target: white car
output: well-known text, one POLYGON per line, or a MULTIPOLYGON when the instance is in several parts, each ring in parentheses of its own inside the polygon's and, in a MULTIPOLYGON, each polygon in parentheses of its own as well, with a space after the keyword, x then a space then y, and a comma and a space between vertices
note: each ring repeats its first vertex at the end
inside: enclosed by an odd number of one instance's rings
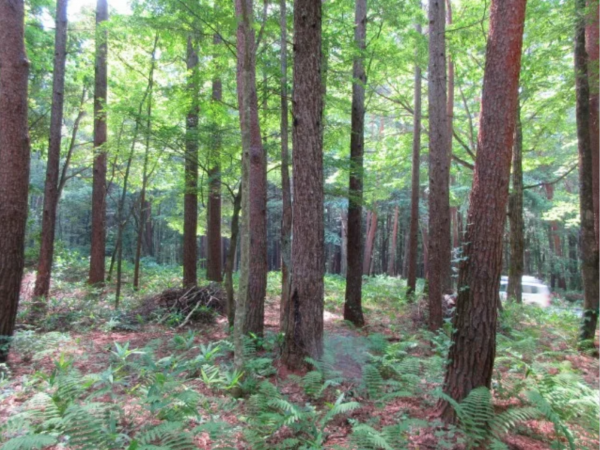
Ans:
MULTIPOLYGON (((544 308, 551 306, 551 297, 549 288, 540 280, 531 276, 522 276, 522 300, 524 304, 533 304, 544 308)), ((500 300, 506 300, 507 298, 508 276, 501 276, 500 295, 500 300)))

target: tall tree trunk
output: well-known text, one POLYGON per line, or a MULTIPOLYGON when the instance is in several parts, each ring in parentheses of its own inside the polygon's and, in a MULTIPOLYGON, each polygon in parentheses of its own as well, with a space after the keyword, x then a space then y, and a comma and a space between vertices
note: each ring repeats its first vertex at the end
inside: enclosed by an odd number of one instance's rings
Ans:
POLYGON ((237 85, 243 153, 242 158, 242 220, 240 285, 237 302, 235 328, 236 364, 239 368, 243 362, 242 343, 243 336, 250 333, 262 336, 264 325, 264 301, 266 293, 267 259, 266 224, 266 157, 262 144, 259 121, 255 63, 256 59, 255 38, 253 27, 253 9, 252 0, 235 0, 235 9, 238 20, 237 39, 237 85))
POLYGON ((351 120, 350 157, 349 201, 347 239, 347 267, 344 312, 344 319, 349 321, 356 326, 364 326, 364 319, 362 309, 362 277, 363 269, 362 265, 363 247, 362 221, 363 185, 364 126, 366 73, 364 66, 364 53, 366 45, 367 0, 356 0, 355 7, 355 30, 354 41, 358 52, 353 61, 352 105, 351 120))
POLYGON ((347 271, 347 211, 342 210, 340 219, 341 225, 341 249, 340 254, 341 252, 340 265, 340 274, 346 277, 347 271))
MULTIPOLYGON (((222 259, 221 236, 221 171, 220 167, 221 147, 221 133, 218 128, 219 124, 215 122, 214 126, 212 148, 210 155, 209 181, 209 195, 207 213, 207 238, 208 242, 207 265, 207 279, 213 281, 222 282, 222 272, 221 263, 222 259)), ((222 82, 220 77, 216 76, 213 80, 212 91, 212 98, 214 104, 222 101, 222 82)), ((213 41, 215 45, 219 45, 221 41, 218 34, 215 34, 213 41)))
POLYGON ((24 43, 24 1, 0 1, 0 81, 0 306, 2 310, 0 317, 0 363, 6 362, 11 338, 15 327, 24 262, 24 245, 28 206, 29 169, 30 153, 27 112, 28 63, 24 43))
POLYGON ((280 311, 280 331, 285 333, 287 327, 285 314, 286 306, 289 300, 290 286, 291 258, 292 203, 291 196, 289 168, 288 107, 287 72, 287 21, 286 0, 280 0, 280 39, 281 77, 280 81, 281 111, 281 121, 280 125, 281 141, 281 169, 282 191, 282 211, 281 234, 281 261, 282 283, 280 311))
POLYGON ((429 328, 434 331, 442 326, 442 297, 450 284, 450 266, 451 262, 450 237, 449 175, 450 151, 450 136, 448 123, 446 85, 445 12, 444 0, 429 0, 429 67, 428 71, 429 89, 429 191, 429 274, 429 328))
POLYGON ((93 172, 92 213, 91 243, 89 277, 88 282, 92 284, 103 283, 105 278, 106 216, 106 193, 107 152, 105 145, 107 138, 106 106, 107 100, 107 33, 103 23, 108 20, 108 9, 107 0, 97 0, 96 17, 96 44, 95 67, 94 116, 94 150, 95 154, 93 172))
POLYGON ((596 244, 600 246, 599 231, 599 203, 600 187, 599 168, 600 162, 599 157, 600 139, 599 116, 599 59, 600 53, 599 12, 600 2, 597 0, 587 0, 588 16, 586 19, 585 38, 585 44, 588 57, 588 75, 590 91, 589 95, 590 121, 590 139, 592 162, 593 195, 594 207, 594 219, 596 238, 596 244))
POLYGON ((376 235, 377 227, 378 216, 376 210, 368 213, 368 227, 365 246, 364 256, 362 270, 362 274, 366 275, 370 275, 371 263, 375 239, 376 235))
POLYGON ((53 77, 53 96, 50 123, 50 134, 44 197, 44 207, 43 211, 40 254, 34 292, 35 303, 32 307, 32 320, 36 320, 45 315, 47 298, 49 293, 53 256, 56 219, 59 192, 58 192, 62 121, 63 117, 65 67, 66 61, 67 21, 67 0, 57 0, 56 12, 55 49, 53 77))
POLYGON ((391 238, 389 240, 389 251, 387 268, 387 272, 388 276, 396 276, 396 259, 397 241, 398 229, 399 209, 397 205, 394 210, 394 215, 391 238))
MULTIPOLYGON (((502 260, 502 239, 506 215, 512 148, 514 137, 526 0, 492 0, 483 85, 477 155, 467 223, 464 260, 460 263, 457 306, 453 324, 452 343, 450 347, 443 391, 458 402, 464 399, 472 389, 482 386, 490 387, 495 357, 497 316, 502 260)), ((455 421, 455 411, 446 401, 440 404, 443 420, 455 421)))
POLYGON ((323 106, 322 91, 321 64, 322 60, 321 45, 321 0, 296 0, 294 4, 294 35, 293 124, 293 188, 294 196, 293 209, 292 274, 290 296, 286 313, 288 326, 281 359, 288 368, 297 368, 305 365, 305 358, 309 356, 316 359, 321 357, 323 349, 324 267, 323 253, 324 245, 324 213, 322 120, 323 106))
POLYGON ((188 78, 187 87, 191 100, 191 106, 186 119, 185 154, 185 177, 184 210, 183 257, 183 286, 187 287, 197 285, 197 270, 198 248, 197 238, 198 194, 198 115, 199 111, 198 94, 198 56, 196 48, 195 36, 189 34, 187 42, 187 62, 188 78))
POLYGON ((146 197, 146 190, 149 177, 148 168, 150 152, 151 130, 152 102, 152 98, 154 79, 154 73, 156 57, 156 51, 159 37, 156 33, 153 49, 151 55, 151 62, 149 75, 147 108, 146 121, 146 136, 145 149, 142 174, 142 183, 140 195, 140 219, 138 224, 136 248, 134 266, 134 274, 133 287, 136 292, 139 288, 140 276, 140 263, 143 237, 146 226, 148 213, 146 197))
MULTIPOLYGON (((448 125, 448 160, 449 166, 448 170, 449 178, 449 189, 455 182, 454 177, 450 177, 450 171, 452 150, 453 130, 454 104, 454 97, 455 75, 454 63, 451 54, 447 52, 448 75, 447 86, 447 99, 446 110, 448 125)), ((451 207, 449 202, 449 219, 451 240, 449 240, 450 252, 450 262, 446 288, 447 293, 453 293, 453 282, 452 275, 455 265, 453 255, 453 249, 458 247, 457 216, 457 207, 451 207)), ((446 4, 446 20, 448 25, 452 25, 452 4, 451 0, 445 0, 446 4)))
MULTIPOLYGON (((414 77, 414 102, 413 125, 412 164, 411 189, 411 199, 410 220, 408 236, 407 254, 405 264, 407 268, 407 294, 410 295, 414 293, 416 288, 418 249, 419 219, 420 160, 421 130, 421 69, 416 63, 414 77)), ((417 25, 417 33, 421 35, 421 24, 417 25)), ((426 248, 424 241, 424 249, 426 248)))
POLYGON ((228 248, 225 266, 225 282, 224 282, 227 294, 227 313, 229 326, 233 328, 235 319, 235 303, 233 281, 233 272, 239 232, 239 218, 241 207, 242 192, 241 183, 239 189, 233 200, 233 210, 231 222, 231 233, 230 244, 228 248))
MULTIPOLYGON (((555 279, 559 288, 566 289, 566 283, 565 278, 559 263, 563 256, 563 252, 561 240, 559 232, 559 227, 557 221, 554 220, 550 222, 549 233, 549 247, 552 254, 551 257, 551 267, 553 282, 555 279)), ((554 193, 554 188, 553 184, 545 183, 544 186, 548 200, 552 201, 554 193)))
POLYGON ((512 179, 512 191, 509 196, 508 214, 510 225, 510 261, 507 293, 508 299, 513 299, 518 303, 522 303, 522 281, 524 262, 524 232, 523 209, 523 186, 522 153, 523 137, 521 124, 520 111, 520 106, 517 106, 515 137, 513 148, 513 155, 512 164, 513 168, 512 179))
POLYGON ((588 64, 585 43, 585 0, 576 0, 576 11, 578 15, 576 25, 575 50, 576 98, 576 113, 579 159, 580 194, 581 246, 581 269, 583 277, 584 297, 584 314, 581 329, 580 342, 583 347, 588 347, 595 337, 596 328, 598 319, 599 295, 599 255, 595 232, 594 223, 593 161, 591 144, 590 97, 590 91, 588 79, 588 64))

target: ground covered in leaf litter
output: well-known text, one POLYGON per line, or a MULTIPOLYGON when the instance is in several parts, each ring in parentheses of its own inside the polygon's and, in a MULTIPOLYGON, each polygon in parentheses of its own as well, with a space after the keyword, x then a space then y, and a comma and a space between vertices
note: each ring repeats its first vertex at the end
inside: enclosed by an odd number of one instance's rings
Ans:
MULTIPOLYGON (((359 448, 350 440, 354 423, 370 423, 376 428, 393 425, 404 418, 420 419, 429 425, 410 430, 406 437, 406 449, 467 448, 464 443, 441 425, 436 416, 437 398, 430 395, 440 384, 426 377, 422 379, 418 394, 378 401, 367 395, 362 384, 363 368, 369 358, 369 349, 365 338, 377 334, 393 344, 412 338, 411 356, 426 359, 436 353, 426 335, 419 332, 426 327, 426 303, 422 301, 412 304, 400 303, 389 295, 389 290, 366 300, 367 326, 361 330, 354 329, 342 320, 339 286, 333 283, 326 303, 325 330, 327 351, 334 354, 335 368, 342 375, 343 381, 327 390, 321 399, 310 398, 302 387, 301 378, 307 372, 289 372, 275 357, 272 362, 275 372, 266 377, 291 402, 301 405, 311 403, 320 408, 335 400, 340 393, 360 403, 360 408, 335 418, 327 425, 322 448, 359 448)), ((83 374, 101 372, 114 363, 115 343, 135 351, 142 351, 151 345, 158 359, 177 353, 172 344, 174 336, 181 335, 193 336, 193 345, 207 344, 228 339, 226 318, 220 316, 211 324, 189 323, 182 329, 167 324, 141 323, 133 330, 112 330, 119 325, 105 324, 102 330, 83 329, 63 323, 58 325, 66 331, 45 333, 55 337, 46 342, 43 349, 16 348, 11 351, 8 364, 11 374, 0 384, 0 424, 23 409, 36 390, 35 385, 52 373, 59 358, 72 358, 72 366, 83 374)), ((561 331, 540 327, 540 323, 523 321, 518 328, 538 327, 537 342, 525 342, 524 346, 538 354, 548 352, 548 376, 558 375, 564 368, 579 374, 586 383, 598 389, 598 360, 594 357, 572 351, 575 336, 557 336, 561 331)), ((231 398, 230 392, 213 388, 205 384, 200 377, 186 379, 186 387, 195 390, 208 400, 206 414, 230 425, 230 442, 238 449, 248 449, 243 432, 248 416, 244 400, 231 398)), ((502 439, 509 449, 549 449, 568 444, 564 436, 557 435, 554 426, 549 420, 525 420, 502 439)), ((107 394, 96 401, 112 401, 116 398, 123 411, 122 419, 124 428, 133 430, 158 420, 138 405, 136 390, 121 385, 111 396, 107 394)), ((521 404, 520 398, 502 396, 502 390, 519 383, 528 376, 527 368, 502 363, 498 365, 494 385, 494 407, 498 413, 521 404)), ((279 297, 271 291, 266 306, 265 333, 276 335, 279 330, 279 297)), ((577 448, 599 448, 598 435, 577 427, 576 421, 570 424, 577 441, 577 448)), ((218 448, 222 443, 205 432, 195 436, 195 443, 200 450, 218 448)), ((270 448, 279 448, 278 443, 292 437, 291 430, 284 427, 269 438, 270 448)), ((27 309, 30 275, 24 279, 23 293, 26 298, 21 309, 27 309)), ((522 349, 509 347, 510 354, 527 358, 522 349)), ((70 295, 82 295, 87 288, 83 287, 70 295)), ((70 293, 54 292, 57 297, 68 297, 70 293)), ((50 448, 62 449, 70 447, 61 444, 50 448)), ((70 308, 77 308, 77 302, 71 302, 70 308)), ((97 307, 111 308, 102 302, 97 307)), ((232 355, 228 353, 221 359, 230 359, 232 355)))

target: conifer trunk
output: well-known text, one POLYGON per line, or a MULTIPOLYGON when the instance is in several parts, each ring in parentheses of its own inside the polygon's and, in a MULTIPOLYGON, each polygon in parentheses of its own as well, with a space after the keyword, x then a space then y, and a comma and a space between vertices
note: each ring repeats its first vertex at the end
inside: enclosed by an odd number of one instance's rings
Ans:
POLYGON ((389 251, 387 268, 387 272, 388 276, 396 276, 396 259, 397 241, 398 229, 399 209, 397 205, 394 209, 392 232, 391 236, 389 240, 389 251))
MULTIPOLYGON (((407 270, 407 295, 414 294, 416 287, 418 250, 419 220, 420 158, 421 134, 421 69, 416 63, 414 75, 414 101, 413 124, 412 163, 410 221, 409 227, 406 262, 407 270)), ((421 26, 417 24, 417 33, 421 34, 421 26)))
POLYGON ((17 0, 0 1, 0 99, 0 309, 0 363, 6 362, 11 338, 14 332, 24 265, 24 244, 28 207, 29 168, 30 152, 28 129, 28 115, 27 96, 29 63, 26 55, 24 41, 24 2, 17 0))
POLYGON ((599 231, 599 204, 600 186, 599 169, 600 161, 599 157, 600 139, 599 116, 599 63, 600 49, 599 14, 600 2, 597 0, 587 0, 588 14, 586 19, 585 32, 585 44, 588 57, 588 74, 590 91, 589 96, 590 120, 590 139, 592 163, 593 196, 594 208, 594 219, 596 238, 596 244, 600 246, 599 231))
POLYGON ((429 0, 429 67, 428 71, 429 89, 429 191, 429 276, 429 327, 433 332, 442 326, 442 295, 448 290, 450 283, 450 269, 451 259, 449 187, 450 147, 450 135, 448 123, 447 106, 445 28, 445 0, 429 0))
POLYGON ((290 183, 289 167, 288 106, 287 73, 287 19, 286 0, 280 0, 280 36, 281 78, 280 82, 281 110, 281 121, 280 125, 281 139, 281 169, 282 191, 282 212, 281 235, 281 260, 282 286, 280 310, 280 331, 284 333, 287 328, 284 312, 289 299, 291 262, 291 241, 292 219, 292 205, 290 183))
POLYGON ((584 313, 581 329, 580 342, 583 347, 588 347, 595 337, 596 328, 598 319, 599 295, 599 255, 595 232, 594 223, 593 161, 591 143, 590 98, 590 90, 588 76, 588 65, 585 41, 585 0, 576 0, 576 11, 578 15, 576 23, 575 48, 576 102, 577 137, 578 141, 580 189, 581 253, 581 267, 584 291, 584 313))
MULTIPOLYGON (((218 128, 219 124, 215 123, 214 125, 212 146, 209 163, 209 194, 207 212, 207 238, 208 242, 207 263, 207 279, 213 281, 222 282, 222 271, 221 264, 222 260, 221 233, 221 170, 220 166, 221 150, 221 133, 218 128)), ((222 82, 220 76, 217 75, 213 80, 212 89, 212 98, 214 104, 222 101, 222 82)), ((214 45, 218 45, 221 41, 219 35, 215 34, 213 40, 214 45)))
MULTIPOLYGON (((521 56, 526 0, 492 0, 483 85, 477 155, 467 223, 464 258, 460 265, 458 285, 458 297, 453 326, 452 343, 449 353, 444 385, 444 392, 458 402, 464 399, 472 389, 482 386, 490 387, 495 357, 497 317, 502 259, 502 240, 506 215, 512 149, 515 128, 521 56)), ((443 419, 449 422, 455 421, 455 412, 448 403, 442 402, 440 406, 443 419)))
POLYGON ((67 0, 57 0, 53 79, 53 96, 50 123, 50 134, 45 184, 40 253, 38 264, 37 275, 34 290, 35 305, 32 305, 34 320, 45 315, 46 307, 46 302, 49 292, 52 268, 57 208, 59 195, 58 187, 63 113, 67 31, 67 0))
POLYGON ((88 283, 92 284, 103 283, 105 279, 106 214, 106 193, 107 151, 105 147, 107 136, 106 108, 107 98, 107 33, 103 23, 108 20, 108 9, 107 0, 97 0, 96 19, 96 44, 95 67, 94 116, 94 151, 95 155, 93 167, 92 214, 90 263, 88 283))
POLYGON ((512 191, 509 196, 508 214, 510 225, 510 257, 509 274, 507 292, 507 297, 514 300, 518 303, 522 303, 522 281, 524 262, 524 243, 523 200, 523 183, 522 160, 522 151, 523 139, 520 114, 520 105, 517 109, 515 137, 513 148, 512 164, 513 168, 512 179, 512 191))
POLYGON ((322 121, 323 109, 321 66, 322 61, 321 46, 321 0, 296 0, 294 4, 294 45, 293 106, 293 190, 294 194, 293 211, 292 273, 290 297, 286 313, 288 327, 285 337, 281 361, 289 368, 298 368, 304 366, 307 355, 317 360, 322 356, 323 348, 324 274, 324 214, 322 121))
POLYGON ((197 284, 197 263, 198 255, 197 232, 198 200, 197 194, 198 190, 198 115, 199 111, 198 100, 198 56, 195 47, 194 36, 190 35, 187 42, 187 55, 186 59, 188 74, 187 88, 191 97, 191 106, 186 119, 185 152, 185 176, 184 209, 183 258, 183 287, 189 287, 197 284))
POLYGON ((365 94, 366 74, 363 61, 366 42, 367 0, 356 0, 355 7, 355 30, 354 41, 359 53, 354 58, 353 69, 351 127, 350 148, 350 165, 348 221, 347 238, 347 268, 344 313, 344 319, 349 321, 356 326, 364 326, 364 319, 362 309, 362 276, 363 270, 361 266, 363 251, 362 218, 363 188, 364 120, 365 112, 365 94))

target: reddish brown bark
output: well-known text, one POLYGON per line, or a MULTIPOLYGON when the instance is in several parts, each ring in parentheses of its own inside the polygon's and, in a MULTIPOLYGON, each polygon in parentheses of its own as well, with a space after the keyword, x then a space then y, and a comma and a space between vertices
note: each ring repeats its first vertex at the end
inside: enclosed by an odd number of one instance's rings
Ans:
POLYGON ((280 331, 285 332, 287 328, 285 312, 289 297, 290 287, 291 253, 292 207, 289 168, 288 107, 287 72, 287 21, 286 0, 280 0, 280 39, 281 77, 280 81, 281 109, 281 121, 280 125, 281 139, 281 169, 282 191, 282 212, 281 235, 281 260, 282 286, 280 310, 280 331))
POLYGON ((590 104, 590 91, 588 75, 588 64, 585 41, 585 24, 584 20, 585 0, 576 0, 576 10, 578 14, 576 25, 575 48, 576 102, 576 114, 579 160, 580 191, 581 251, 581 267, 584 291, 584 311, 580 339, 581 345, 585 347, 590 346, 595 337, 598 318, 599 296, 599 254, 594 225, 594 210, 593 165, 591 137, 590 104))
MULTIPOLYGON (((221 213, 221 170, 220 166, 221 148, 221 134, 216 122, 214 126, 212 147, 209 162, 210 166, 208 175, 209 179, 209 195, 207 209, 207 238, 208 242, 207 263, 207 279, 212 281, 221 282, 222 280, 221 213)), ((212 97, 213 103, 218 103, 222 101, 222 82, 220 76, 216 76, 213 80, 212 91, 212 97)), ((213 43, 217 46, 221 41, 219 35, 215 33, 213 43)))
POLYGON ((239 233, 239 218, 241 207, 241 200, 242 196, 241 185, 233 200, 233 210, 231 222, 231 233, 230 244, 228 248, 225 266, 225 282, 224 282, 227 294, 227 313, 229 326, 233 328, 235 320, 235 303, 233 281, 233 272, 235 260, 235 256, 237 252, 237 244, 239 233))
POLYGON ((512 191, 509 196, 508 216, 510 223, 510 247, 509 274, 507 292, 508 299, 512 299, 518 303, 522 303, 522 278, 524 271, 524 241, 523 200, 523 186, 522 153, 523 137, 522 132, 520 114, 520 107, 518 107, 517 112, 515 136, 512 164, 513 168, 512 179, 512 191))
POLYGON ((359 53, 354 57, 353 66, 352 102, 350 149, 350 171, 348 196, 349 200, 347 228, 347 268, 344 313, 344 319, 349 321, 356 326, 364 326, 364 319, 362 308, 362 274, 365 268, 361 266, 363 254, 362 216, 363 190, 364 121, 365 111, 365 93, 366 75, 363 58, 366 42, 367 0, 355 0, 355 30, 354 41, 359 53))
MULTIPOLYGON (((460 264, 457 305, 453 326, 452 343, 448 357, 449 361, 445 377, 444 392, 457 401, 464 399, 472 389, 481 386, 490 387, 495 357, 497 316, 502 260, 502 239, 506 214, 512 148, 514 137, 526 0, 492 0, 483 85, 477 155, 466 230, 464 259, 460 264)), ((455 412, 448 403, 442 402, 440 406, 443 419, 447 421, 455 421, 455 412)))
MULTIPOLYGON (((550 222, 549 234, 550 242, 549 242, 550 250, 556 259, 552 265, 552 277, 557 280, 558 287, 562 289, 566 289, 566 281, 561 269, 558 267, 558 260, 563 257, 563 253, 561 240, 559 232, 559 227, 557 221, 554 220, 550 222)), ((550 183, 544 183, 544 188, 546 192, 547 199, 551 201, 553 199, 554 191, 554 185, 550 183)))
POLYGON ((94 149, 95 155, 93 169, 92 214, 90 264, 88 281, 90 284, 103 283, 105 278, 106 214, 106 186, 107 156, 105 145, 107 138, 106 108, 107 98, 107 33, 103 23, 108 20, 108 9, 107 0, 97 0, 96 17, 96 45, 95 68, 94 115, 94 149))
POLYGON ((197 195, 198 189, 198 115, 199 111, 198 100, 198 56, 195 48, 194 37, 190 35, 187 42, 187 60, 188 80, 187 87, 191 100, 191 107, 186 117, 185 156, 185 176, 184 209, 183 256, 183 287, 193 286, 197 284, 197 264, 198 254, 197 233, 198 199, 197 195))
POLYGON ((293 190, 294 194, 293 211, 292 276, 290 298, 286 314, 288 318, 288 331, 285 336, 282 359, 287 368, 297 368, 305 365, 305 358, 309 356, 316 359, 320 358, 323 350, 324 268, 323 250, 324 246, 324 215, 322 122, 323 104, 322 94, 321 61, 321 0, 296 0, 294 4, 294 34, 293 121, 293 190))
MULTIPOLYGON (((408 236, 406 261, 407 271, 407 295, 415 293, 417 273, 418 244, 419 222, 419 206, 420 162, 421 128, 421 70, 417 63, 415 66, 414 81, 414 97, 413 130, 412 165, 410 222, 408 236)), ((417 25, 417 32, 421 34, 421 26, 417 25)), ((427 248, 424 241, 424 249, 427 248)))
POLYGON ((376 211, 369 211, 367 217, 367 225, 368 223, 364 254, 362 269, 364 275, 370 275, 371 270, 371 265, 372 257, 377 229, 378 216, 376 211))
POLYGON ((258 102, 256 84, 256 58, 255 35, 252 23, 252 0, 235 0, 236 14, 239 20, 237 32, 238 78, 238 99, 240 110, 240 121, 242 137, 243 158, 242 201, 242 233, 240 286, 236 311, 236 332, 238 337, 251 333, 262 335, 264 327, 264 301, 266 293, 267 261, 266 222, 266 157, 262 143, 258 112, 258 102), (238 321, 242 328, 237 330, 238 321))
POLYGON ((587 0, 588 14, 585 31, 585 45, 588 56, 588 74, 590 91, 589 96, 590 120, 590 138, 592 165, 593 199, 594 205, 594 220, 596 240, 596 244, 600 246, 599 231, 599 202, 600 188, 599 167, 600 161, 599 157, 600 145, 599 110, 599 60, 600 48, 599 15, 600 13, 598 0, 587 0))
POLYGON ((429 329, 436 330, 442 326, 442 297, 450 285, 451 246, 450 228, 449 179, 451 136, 448 123, 447 105, 445 30, 445 11, 444 0, 429 0, 429 67, 428 71, 429 91, 429 196, 429 292, 429 329))
POLYGON ((394 210, 394 214, 392 230, 391 235, 389 241, 389 250, 387 270, 387 274, 390 276, 396 276, 396 253, 397 241, 398 229, 399 209, 397 205, 394 210))
POLYGON ((64 95, 64 82, 66 58, 67 24, 67 0, 57 0, 56 13, 56 21, 53 78, 53 96, 50 123, 50 134, 44 196, 44 207, 42 217, 42 225, 40 255, 38 263, 37 274, 33 295, 37 300, 35 307, 34 315, 44 316, 46 307, 46 299, 49 293, 54 247, 54 241, 57 209, 59 194, 59 173, 64 95))
POLYGON ((0 362, 6 362, 8 354, 10 341, 13 334, 18 307, 21 282, 24 264, 24 241, 28 208, 29 166, 30 149, 28 132, 27 105, 28 70, 29 66, 24 45, 24 2, 17 0, 0 1, 0 80, 0 306, 2 310, 0 317, 0 362))

